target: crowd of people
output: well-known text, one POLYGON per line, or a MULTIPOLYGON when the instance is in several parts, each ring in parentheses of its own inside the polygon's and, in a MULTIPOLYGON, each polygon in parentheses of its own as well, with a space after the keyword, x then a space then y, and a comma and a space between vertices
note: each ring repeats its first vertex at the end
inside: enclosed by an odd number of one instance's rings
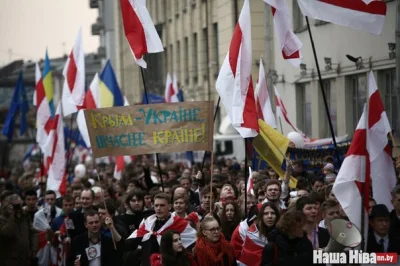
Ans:
MULTIPOLYGON (((200 266, 263 265, 313 265, 313 250, 324 249, 330 240, 328 229, 331 221, 337 218, 348 219, 332 191, 337 171, 328 157, 322 170, 317 173, 304 170, 302 161, 287 162, 285 175, 281 177, 271 168, 252 172, 253 188, 246 193, 244 163, 229 159, 218 160, 212 168, 207 163, 202 171, 195 163, 192 168, 180 163, 162 162, 160 173, 148 156, 138 156, 131 164, 127 165, 122 178, 117 181, 113 175, 113 165, 86 163, 84 176, 74 175, 68 183, 65 195, 60 196, 59 191, 46 190, 46 178, 36 174, 37 165, 33 162, 28 170, 17 167, 0 180, 1 205, 0 214, 0 260, 2 265, 91 265, 121 265, 164 266, 196 265, 200 266), (298 179, 296 188, 289 188, 290 175, 298 179)), ((391 252, 400 254, 400 185, 392 191, 392 201, 394 208, 390 213, 387 205, 377 204, 371 197, 369 209, 369 234, 366 252, 391 252)), ((396 161, 396 169, 400 171, 400 161, 396 161)))

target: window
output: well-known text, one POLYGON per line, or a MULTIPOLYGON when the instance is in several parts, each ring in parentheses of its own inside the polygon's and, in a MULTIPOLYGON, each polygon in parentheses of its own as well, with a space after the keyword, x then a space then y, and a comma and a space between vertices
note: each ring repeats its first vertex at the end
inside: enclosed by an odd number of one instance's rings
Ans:
POLYGON ((303 131, 303 133, 307 135, 307 137, 311 137, 312 131, 312 124, 311 105, 311 101, 312 97, 311 88, 309 83, 302 83, 300 84, 296 84, 296 93, 298 106, 297 117, 299 128, 299 129, 303 131))
POLYGON ((399 91, 396 87, 396 68, 384 70, 378 72, 378 85, 381 97, 390 123, 393 131, 393 135, 398 139, 400 136, 400 114, 399 116, 400 108, 400 95, 399 91))
POLYGON ((197 33, 193 33, 193 48, 192 52, 193 60, 193 77, 194 83, 197 83, 198 77, 198 42, 197 33))
POLYGON ((347 88, 349 89, 348 94, 351 98, 351 104, 352 116, 350 132, 354 132, 357 126, 359 120, 362 114, 364 106, 366 102, 367 92, 367 78, 366 74, 358 74, 360 75, 355 75, 347 77, 347 88))
POLYGON ((188 37, 185 37, 184 40, 184 63, 185 79, 185 83, 188 87, 189 83, 189 50, 188 37))
MULTIPOLYGON (((336 94, 336 90, 332 88, 332 83, 334 83, 334 80, 323 80, 323 84, 326 97, 327 101, 333 128, 335 135, 337 134, 337 111, 336 94)), ((324 107, 323 105, 324 110, 323 117, 323 121, 325 121, 324 125, 323 136, 327 137, 331 137, 331 131, 330 133, 329 123, 326 117, 325 105, 324 107)), ((324 105, 323 100, 322 98, 320 103, 324 105)))
POLYGON ((297 1, 293 1, 292 3, 293 15, 293 26, 294 32, 301 32, 307 29, 305 17, 303 15, 298 5, 297 1))

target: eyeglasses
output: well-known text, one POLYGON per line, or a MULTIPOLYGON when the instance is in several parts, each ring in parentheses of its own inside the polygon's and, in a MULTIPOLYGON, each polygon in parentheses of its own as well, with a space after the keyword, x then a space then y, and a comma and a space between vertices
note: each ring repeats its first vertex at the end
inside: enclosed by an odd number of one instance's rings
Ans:
POLYGON ((216 228, 205 229, 203 230, 213 232, 217 232, 221 231, 221 228, 220 227, 216 227, 216 228))

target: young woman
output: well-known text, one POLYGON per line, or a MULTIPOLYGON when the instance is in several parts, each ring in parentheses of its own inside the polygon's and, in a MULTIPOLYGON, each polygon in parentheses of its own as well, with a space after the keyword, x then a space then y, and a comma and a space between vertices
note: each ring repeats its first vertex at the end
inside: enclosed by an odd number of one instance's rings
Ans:
POLYGON ((181 237, 179 233, 175 231, 171 230, 162 235, 160 246, 160 250, 161 254, 153 254, 150 259, 151 266, 198 266, 192 254, 188 253, 183 246, 181 241, 181 237))
POLYGON ((267 202, 262 205, 260 209, 256 223, 252 224, 247 232, 245 240, 242 248, 242 252, 238 260, 246 265, 258 265, 261 260, 264 247, 268 241, 267 236, 275 227, 278 220, 280 216, 279 211, 275 204, 270 202, 267 202))
POLYGON ((223 208, 220 218, 222 230, 222 232, 224 236, 227 241, 230 241, 233 232, 240 222, 241 220, 242 214, 241 214, 239 206, 235 203, 227 203, 223 208))
POLYGON ((272 231, 268 236, 268 242, 265 246, 262 255, 261 266, 268 266, 299 265, 297 264, 306 265, 313 265, 313 248, 312 244, 305 233, 307 222, 306 218, 303 212, 294 210, 289 210, 282 215, 276 226, 277 230, 272 231))
POLYGON ((237 264, 235 257, 233 248, 230 245, 225 239, 221 231, 219 224, 215 218, 210 216, 206 216, 202 221, 198 233, 198 238, 194 250, 194 254, 196 259, 199 266, 236 266, 237 264))

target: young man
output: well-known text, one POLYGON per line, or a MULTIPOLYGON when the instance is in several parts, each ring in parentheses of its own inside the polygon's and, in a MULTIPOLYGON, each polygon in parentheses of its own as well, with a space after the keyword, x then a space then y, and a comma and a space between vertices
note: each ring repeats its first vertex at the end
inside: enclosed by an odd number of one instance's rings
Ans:
POLYGON ((192 185, 192 179, 189 177, 181 177, 179 181, 180 182, 180 186, 186 189, 187 192, 189 197, 189 203, 195 207, 199 206, 200 204, 200 200, 198 194, 196 193, 191 189, 192 185))
POLYGON ((340 207, 338 202, 331 200, 326 200, 321 206, 322 216, 323 220, 319 223, 319 227, 327 229, 327 228, 332 220, 338 218, 340 218, 340 207))
POLYGON ((122 265, 123 261, 122 259, 123 253, 122 254, 123 240, 115 228, 111 217, 105 217, 105 223, 114 237, 108 237, 100 233, 101 225, 99 214, 93 210, 88 210, 84 215, 84 223, 87 230, 87 234, 86 232, 73 239, 70 252, 67 263, 68 266, 83 266, 100 265, 105 266, 122 265), (116 247, 115 249, 113 241, 115 241, 116 247))
POLYGON ((280 211, 285 210, 286 210, 286 207, 284 201, 283 201, 281 196, 282 192, 282 188, 281 184, 278 180, 272 179, 267 182, 266 187, 266 197, 263 203, 267 202, 271 202, 275 204, 278 208, 280 211))
POLYGON ((394 208, 391 213, 391 232, 395 235, 398 242, 400 242, 400 186, 397 186, 393 189, 392 194, 392 203, 394 207, 394 208))
POLYGON ((150 258, 152 254, 160 252, 160 246, 161 236, 166 232, 173 229, 181 234, 182 243, 185 248, 192 246, 196 240, 196 230, 191 227, 188 221, 180 217, 171 215, 170 211, 171 207, 170 202, 170 196, 164 193, 160 193, 154 196, 154 206, 155 214, 150 216, 142 222, 138 230, 135 230, 127 240, 126 243, 128 249, 132 250, 136 249, 138 245, 142 245, 142 266, 150 266, 150 258))
POLYGON ((38 211, 37 204, 36 206, 38 199, 37 194, 35 190, 27 190, 25 194, 25 199, 24 201, 25 205, 24 210, 29 217, 31 221, 32 224, 33 222, 35 213, 38 211))
POLYGON ((210 212, 211 206, 213 211, 215 211, 214 203, 217 198, 217 189, 213 186, 211 192, 211 187, 208 185, 202 189, 201 194, 201 205, 196 208, 196 212, 202 217, 206 216, 204 215, 210 212))
POLYGON ((389 231, 390 227, 390 214, 386 205, 382 204, 377 204, 372 208, 369 220, 369 224, 371 228, 370 232, 368 236, 367 248, 367 252, 389 252, 400 254, 400 244, 393 233, 389 231))
POLYGON ((71 224, 70 221, 66 221, 65 220, 70 214, 74 209, 74 201, 72 197, 73 196, 67 195, 62 199, 62 211, 61 215, 57 217, 52 221, 51 226, 51 227, 53 231, 54 232, 58 231, 64 223, 65 222, 66 224, 66 229, 73 229, 71 224))
POLYGON ((296 210, 301 211, 305 214, 307 221, 307 235, 313 246, 314 250, 318 250, 320 248, 324 248, 329 243, 330 237, 327 229, 322 228, 318 226, 319 221, 318 220, 318 215, 317 204, 316 200, 311 197, 307 196, 308 197, 303 197, 299 198, 296 202, 296 210))
POLYGON ((55 206, 56 200, 56 195, 54 191, 50 190, 47 190, 45 194, 45 207, 36 212, 34 216, 34 223, 35 225, 37 220, 46 219, 50 226, 54 219, 60 215, 61 215, 62 211, 61 209, 55 206))

